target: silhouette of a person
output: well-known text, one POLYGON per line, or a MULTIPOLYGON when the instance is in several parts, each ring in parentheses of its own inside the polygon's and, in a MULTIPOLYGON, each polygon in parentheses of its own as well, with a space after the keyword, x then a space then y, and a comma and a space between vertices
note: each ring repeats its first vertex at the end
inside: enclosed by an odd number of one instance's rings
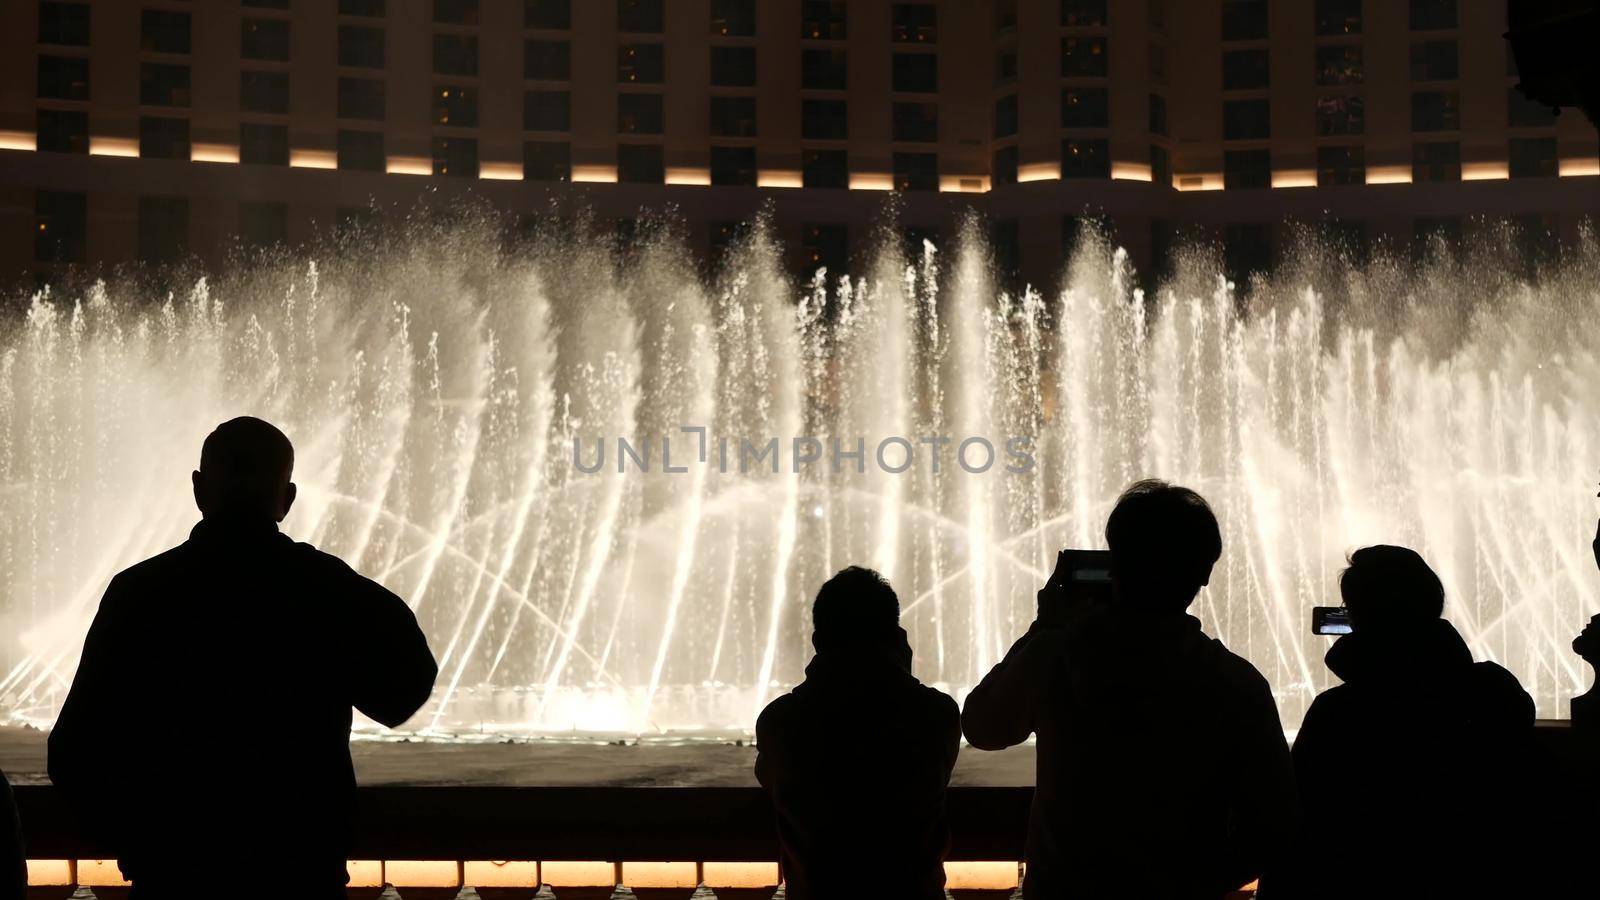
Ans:
POLYGON ((960 745, 959 708, 950 696, 921 684, 911 673, 912 651, 898 622, 899 602, 890 585, 873 570, 850 566, 821 587, 813 607, 815 654, 800 685, 770 703, 758 718, 756 775, 775 805, 786 891, 793 900, 838 896, 839 890, 861 897, 936 900, 945 896, 942 861, 950 838, 944 796, 960 745))
POLYGON ((27 870, 20 822, 11 786, 4 772, 0 770, 0 900, 23 900, 27 895, 27 870))
POLYGON ((1072 591, 1061 565, 1040 593, 1038 619, 966 699, 961 723, 972 746, 995 751, 1037 736, 1037 776, 1027 844, 1025 898, 1218 898, 1260 876, 1266 866, 1279 864, 1298 822, 1287 744, 1267 681, 1246 661, 1202 633, 1199 621, 1186 613, 1222 552, 1219 524, 1203 498, 1188 489, 1149 479, 1128 487, 1110 515, 1105 531, 1112 557, 1112 597, 1097 601, 1072 591))
POLYGON ((1354 551, 1339 583, 1353 631, 1335 641, 1325 657, 1328 668, 1344 682, 1321 693, 1309 708, 1294 744, 1293 756, 1306 816, 1307 847, 1298 870, 1296 896, 1322 898, 1549 896, 1528 889, 1539 867, 1522 853, 1520 833, 1540 828, 1524 780, 1528 777, 1535 704, 1510 672, 1492 662, 1475 662, 1465 641, 1442 615, 1445 595, 1441 580, 1415 551, 1400 547, 1379 545, 1354 551))
POLYGON ((424 636, 404 601, 339 560, 277 531, 295 498, 292 445, 276 427, 255 418, 236 418, 220 425, 205 439, 192 487, 202 518, 182 545, 131 567, 112 578, 87 637, 73 684, 49 740, 49 776, 76 810, 88 835, 113 851, 138 900, 209 895, 223 883, 229 896, 343 897, 356 784, 348 744, 353 707, 388 727, 400 726, 429 698, 437 668, 424 636), (260 868, 240 869, 238 859, 262 860, 260 868))

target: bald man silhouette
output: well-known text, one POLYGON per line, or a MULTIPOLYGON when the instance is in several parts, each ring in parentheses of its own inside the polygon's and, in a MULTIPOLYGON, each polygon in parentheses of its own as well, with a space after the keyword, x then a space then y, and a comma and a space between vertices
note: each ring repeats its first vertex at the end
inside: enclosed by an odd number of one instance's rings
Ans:
POLYGON ((388 727, 399 727, 427 701, 437 673, 434 659, 410 609, 400 598, 339 560, 277 531, 295 500, 292 445, 284 434, 266 421, 245 417, 220 424, 205 440, 192 487, 202 518, 184 543, 113 577, 86 639, 79 669, 49 741, 49 776, 77 811, 87 836, 114 852, 137 900, 211 896, 219 889, 233 897, 343 898, 355 783, 348 743, 353 707, 388 727), (246 873, 234 860, 261 860, 246 873))

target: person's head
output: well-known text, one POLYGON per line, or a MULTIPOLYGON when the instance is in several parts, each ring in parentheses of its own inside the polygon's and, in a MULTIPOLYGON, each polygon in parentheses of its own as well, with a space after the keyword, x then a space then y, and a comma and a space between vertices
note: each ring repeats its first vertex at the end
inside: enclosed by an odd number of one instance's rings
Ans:
POLYGON ((253 417, 239 417, 220 424, 203 442, 199 469, 192 474, 195 501, 204 518, 282 522, 296 497, 296 487, 291 481, 293 465, 293 448, 287 437, 273 425, 253 417))
POLYGON ((1213 568, 1221 554, 1222 545, 1219 525, 1207 502, 1195 491, 1156 479, 1139 481, 1123 491, 1107 521, 1106 537, 1113 561, 1113 575, 1120 601, 1158 612, 1183 612, 1208 582, 1213 568))
POLYGON ((1586 626, 1572 644, 1573 651, 1581 658, 1592 665, 1600 667, 1600 615, 1596 615, 1590 619, 1586 626))
POLYGON ((1375 545, 1355 550, 1348 558, 1348 566, 1340 576, 1340 589, 1344 604, 1349 611, 1352 631, 1401 630, 1420 626, 1443 616, 1444 589, 1441 581, 1419 554, 1407 548, 1387 545, 1375 545))
POLYGON ((822 586, 815 599, 813 607, 813 644, 819 651, 856 647, 875 646, 894 641, 899 635, 899 601, 891 586, 878 572, 864 567, 850 566, 837 573, 822 586))

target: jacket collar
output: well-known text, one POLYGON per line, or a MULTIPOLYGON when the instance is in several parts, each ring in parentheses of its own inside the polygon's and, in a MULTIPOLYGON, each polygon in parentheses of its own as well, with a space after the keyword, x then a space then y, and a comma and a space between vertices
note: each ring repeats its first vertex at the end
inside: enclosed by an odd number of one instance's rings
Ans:
POLYGON ((1328 668, 1346 683, 1371 683, 1425 679, 1467 671, 1473 663, 1471 651, 1457 631, 1446 619, 1436 619, 1418 627, 1389 631, 1351 633, 1336 640, 1324 659, 1328 668))

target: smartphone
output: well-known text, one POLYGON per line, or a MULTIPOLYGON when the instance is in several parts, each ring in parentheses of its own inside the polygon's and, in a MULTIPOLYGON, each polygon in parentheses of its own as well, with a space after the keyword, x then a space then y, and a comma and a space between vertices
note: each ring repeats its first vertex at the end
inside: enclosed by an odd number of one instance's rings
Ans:
POLYGON ((1348 609, 1344 607, 1313 607, 1312 623, 1313 633, 1317 635, 1339 635, 1348 634, 1352 631, 1348 609))
POLYGON ((1110 601, 1112 594, 1112 560, 1110 551, 1098 550, 1078 550, 1069 549, 1061 551, 1058 561, 1062 591, 1065 598, 1110 601))

